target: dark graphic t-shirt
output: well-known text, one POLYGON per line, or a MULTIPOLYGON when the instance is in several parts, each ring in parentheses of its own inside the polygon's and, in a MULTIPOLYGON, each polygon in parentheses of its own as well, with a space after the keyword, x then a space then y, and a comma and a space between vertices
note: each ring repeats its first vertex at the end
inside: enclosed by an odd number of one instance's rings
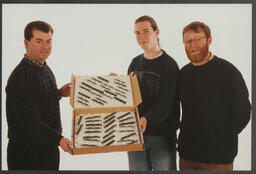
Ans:
POLYGON ((150 109, 150 107, 156 104, 159 100, 159 95, 160 79, 160 75, 156 73, 148 71, 135 71, 135 72, 137 75, 141 91, 143 91, 142 94, 142 98, 144 98, 144 104, 142 105, 146 105, 143 107, 146 113, 147 112, 146 108, 150 109))
POLYGON ((134 72, 137 75, 139 83, 142 99, 142 103, 138 107, 140 117, 146 117, 147 121, 147 127, 144 135, 166 136, 170 136, 176 137, 176 131, 179 125, 179 105, 177 91, 177 82, 179 69, 177 64, 174 59, 167 54, 163 51, 162 55, 154 59, 148 59, 144 58, 143 54, 138 56, 133 59, 128 70, 128 73, 134 72))

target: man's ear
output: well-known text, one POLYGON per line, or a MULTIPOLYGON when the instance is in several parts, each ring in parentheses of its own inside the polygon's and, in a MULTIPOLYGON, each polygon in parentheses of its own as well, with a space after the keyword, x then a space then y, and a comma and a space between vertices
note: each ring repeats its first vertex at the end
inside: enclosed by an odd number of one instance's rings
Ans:
POLYGON ((25 39, 24 42, 24 44, 27 51, 28 48, 28 43, 29 41, 25 39))
POLYGON ((212 37, 209 37, 208 40, 208 44, 209 46, 212 42, 212 37))
POLYGON ((157 27, 156 32, 157 36, 159 36, 160 32, 160 31, 157 27))

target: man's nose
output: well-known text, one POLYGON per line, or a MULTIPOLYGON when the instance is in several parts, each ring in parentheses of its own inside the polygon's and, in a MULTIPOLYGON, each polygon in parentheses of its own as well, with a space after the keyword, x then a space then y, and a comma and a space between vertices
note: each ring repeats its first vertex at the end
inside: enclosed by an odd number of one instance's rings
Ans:
POLYGON ((198 45, 197 41, 194 39, 192 39, 191 42, 190 46, 193 47, 197 47, 198 45))
POLYGON ((138 36, 139 40, 143 40, 145 37, 143 33, 139 34, 139 38, 138 36))
POLYGON ((49 47, 48 43, 43 43, 42 46, 43 49, 48 49, 49 47))

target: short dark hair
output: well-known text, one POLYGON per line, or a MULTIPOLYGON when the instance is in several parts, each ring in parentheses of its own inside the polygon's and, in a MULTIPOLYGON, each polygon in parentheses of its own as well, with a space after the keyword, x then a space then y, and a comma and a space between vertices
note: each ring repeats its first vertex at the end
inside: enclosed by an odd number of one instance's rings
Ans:
POLYGON ((184 33, 190 30, 195 31, 193 32, 198 32, 203 31, 205 34, 206 38, 210 38, 211 36, 211 32, 209 27, 205 24, 201 22, 196 21, 194 22, 193 22, 187 25, 183 30, 183 35, 184 37, 184 33))
POLYGON ((155 32, 158 28, 156 21, 151 17, 146 15, 145 15, 143 16, 142 16, 136 19, 135 24, 141 22, 147 21, 150 22, 151 26, 155 32))
POLYGON ((50 31, 52 33, 53 33, 53 29, 50 24, 47 23, 43 21, 33 21, 29 23, 28 23, 26 27, 25 26, 24 35, 25 40, 26 40, 30 41, 33 36, 32 31, 35 30, 39 30, 43 32, 48 33, 50 31))

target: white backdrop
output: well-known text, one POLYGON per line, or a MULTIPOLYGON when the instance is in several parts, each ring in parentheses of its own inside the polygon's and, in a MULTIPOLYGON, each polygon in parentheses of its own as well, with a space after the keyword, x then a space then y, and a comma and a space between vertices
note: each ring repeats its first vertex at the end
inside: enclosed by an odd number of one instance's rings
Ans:
MULTIPOLYGON (((146 14, 151 16, 157 21, 160 31, 160 42, 163 49, 176 60, 180 68, 189 62, 186 56, 182 40, 182 31, 185 25, 193 21, 200 21, 204 22, 211 28, 213 40, 212 44, 210 48, 213 53, 233 63, 242 73, 247 85, 250 95, 251 101, 251 62, 252 58, 251 54, 252 48, 251 42, 252 34, 252 6, 248 4, 129 4, 3 4, 2 8, 3 12, 2 33, 2 104, 2 170, 7 170, 6 153, 6 149, 8 140, 7 135, 7 127, 5 109, 5 87, 9 76, 14 67, 19 63, 25 52, 23 32, 26 24, 34 20, 42 20, 48 22, 54 28, 53 43, 53 49, 51 54, 47 61, 48 65, 52 68, 56 78, 58 87, 60 87, 71 79, 71 73, 78 75, 104 75, 114 72, 118 74, 126 74, 129 65, 133 57, 143 52, 136 42, 135 36, 133 32, 134 22, 138 17, 146 14)), ((118 152, 84 155, 71 156, 61 150, 60 170, 128 170, 128 161, 126 152, 118 152)), ((239 136, 239 147, 238 154, 234 163, 234 170, 251 170, 251 124, 249 123, 245 129, 239 136)), ((69 103, 69 98, 65 98, 60 101, 63 130, 64 137, 71 138, 72 109, 69 103)))

